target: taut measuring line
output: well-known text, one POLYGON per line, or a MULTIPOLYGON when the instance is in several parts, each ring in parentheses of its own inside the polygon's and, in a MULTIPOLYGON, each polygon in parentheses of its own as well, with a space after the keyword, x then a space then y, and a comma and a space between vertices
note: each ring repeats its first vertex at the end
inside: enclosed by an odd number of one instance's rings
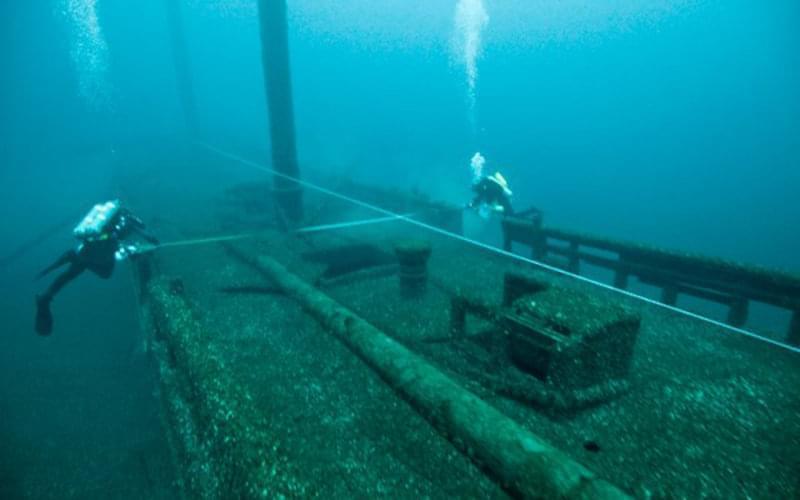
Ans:
MULTIPOLYGON (((251 232, 203 238, 173 241, 151 246, 147 246, 136 252, 138 254, 146 253, 160 249, 176 247, 189 246, 245 239, 250 238, 257 237, 264 234, 262 230, 261 232, 251 232)), ((406 215, 390 216, 345 222, 303 227, 292 231, 294 233, 310 233, 361 226, 393 221, 412 216, 413 214, 406 215)))
POLYGON ((612 292, 701 321, 744 336, 759 340, 796 353, 800 353, 800 347, 793 346, 758 334, 741 328, 731 326, 719 321, 624 290, 616 288, 610 285, 531 259, 431 225, 390 211, 299 179, 293 178, 262 165, 201 142, 196 142, 199 146, 228 159, 250 167, 270 173, 308 188, 371 210, 387 215, 428 230, 490 251, 519 261, 524 262, 560 275, 567 276, 612 292))

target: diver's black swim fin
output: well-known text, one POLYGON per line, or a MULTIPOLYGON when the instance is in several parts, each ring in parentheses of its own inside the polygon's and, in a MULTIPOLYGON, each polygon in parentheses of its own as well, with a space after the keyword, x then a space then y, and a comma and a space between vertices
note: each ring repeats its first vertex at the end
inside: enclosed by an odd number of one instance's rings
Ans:
POLYGON ((36 301, 37 311, 35 321, 35 329, 38 334, 42 336, 48 336, 52 333, 53 323, 53 318, 50 309, 50 302, 42 297, 37 295, 36 301))

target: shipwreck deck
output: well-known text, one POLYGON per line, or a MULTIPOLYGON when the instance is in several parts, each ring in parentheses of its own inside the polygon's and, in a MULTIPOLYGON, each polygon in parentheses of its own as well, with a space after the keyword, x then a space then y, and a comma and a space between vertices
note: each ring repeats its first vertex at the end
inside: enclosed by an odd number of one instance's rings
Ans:
MULTIPOLYGON (((264 261, 345 309, 344 325, 350 328, 350 314, 369 324, 522 431, 549 444, 580 477, 598 478, 616 495, 623 492, 638 498, 790 498, 800 495, 797 473, 800 457, 800 360, 791 352, 555 275, 547 274, 460 241, 396 221, 325 232, 292 235, 267 225, 256 237, 226 243, 160 250, 140 265, 142 314, 161 375, 163 411, 184 490, 212 498, 234 490, 249 496, 400 497, 490 497, 549 495, 509 478, 502 462, 490 461, 450 424, 442 425, 441 408, 426 408, 408 389, 416 380, 397 382, 369 356, 350 345, 304 303, 269 276, 264 261), (495 306, 502 304, 504 277, 508 271, 525 274, 543 283, 591 295, 636 313, 642 319, 625 388, 612 397, 569 410, 554 411, 518 395, 531 378, 510 363, 507 336, 492 318, 470 318, 466 335, 455 335, 452 326, 453 296, 495 306), (426 290, 414 298, 401 295, 394 246, 409 239, 431 245, 426 290)), ((218 207, 196 220, 197 234, 223 234, 252 224, 236 217, 232 205, 199 198, 196 202, 218 207)), ((319 223, 361 220, 377 216, 342 202, 308 196, 306 202, 319 223)), ((196 234, 175 221, 186 238, 196 234)), ((492 442, 491 429, 481 439, 492 442)))

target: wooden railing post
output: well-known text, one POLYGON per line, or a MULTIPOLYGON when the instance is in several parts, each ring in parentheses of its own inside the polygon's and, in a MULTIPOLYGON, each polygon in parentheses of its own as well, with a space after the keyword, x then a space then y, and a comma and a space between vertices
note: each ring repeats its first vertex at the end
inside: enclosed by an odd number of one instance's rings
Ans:
POLYGON ((578 274, 580 273, 580 264, 579 243, 574 240, 570 242, 569 251, 569 259, 568 270, 573 273, 578 274))
POLYGON ((678 292, 677 288, 672 285, 665 285, 662 290, 661 301, 663 303, 670 306, 675 306, 677 302, 677 298, 678 292))
POLYGON ((629 274, 627 271, 620 268, 617 268, 615 272, 614 279, 614 287, 620 289, 625 290, 628 286, 629 274))
POLYGON ((788 333, 787 342, 792 345, 800 346, 800 308, 793 311, 788 333))
POLYGON ((466 313, 467 313, 465 301, 455 296, 451 301, 450 329, 452 337, 463 337, 466 333, 466 313))
POLYGON ((512 252, 512 244, 513 243, 507 221, 503 220, 502 224, 503 236, 503 249, 507 252, 512 252))
POLYGON ((543 230, 543 222, 540 214, 534 221, 534 228, 531 247, 532 249, 532 260, 542 261, 547 255, 547 237, 543 230))
POLYGON ((744 298, 738 297, 732 300, 730 305, 727 319, 727 323, 736 327, 741 327, 745 325, 747 321, 749 308, 749 301, 744 298))

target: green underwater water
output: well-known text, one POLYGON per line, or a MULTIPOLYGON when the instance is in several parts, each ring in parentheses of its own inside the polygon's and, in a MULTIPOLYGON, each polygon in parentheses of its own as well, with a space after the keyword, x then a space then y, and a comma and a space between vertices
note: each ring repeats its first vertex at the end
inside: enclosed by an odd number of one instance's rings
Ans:
POLYGON ((452 0, 432 3, 287 0, 290 92, 271 104, 265 83, 258 6, 284 4, 277 0, 148 0, 131 5, 101 0, 8 1, 0 7, 3 79, 0 89, 0 318, 0 498, 460 497, 499 498, 559 489, 552 477, 582 478, 570 494, 606 488, 640 498, 795 498, 800 496, 800 412, 798 354, 786 348, 797 309, 800 131, 800 11, 796 2, 661 0, 653 2, 452 0), (110 281, 81 275, 53 303, 55 334, 43 339, 33 333, 34 298, 48 283, 33 276, 74 243, 70 229, 93 203, 120 197, 166 245, 118 267, 110 281), (541 208, 545 227, 582 240, 583 261, 576 265, 568 237, 544 253, 518 240, 503 254, 502 219, 460 210, 471 199, 469 159, 479 150, 487 159, 487 172, 502 171, 514 193, 514 208, 541 208), (278 210, 292 194, 293 181, 272 177, 283 160, 278 130, 292 129, 304 199, 302 222, 278 210), (634 265, 650 250, 661 252, 649 282, 602 266, 617 255, 597 241, 623 245, 634 265), (664 284, 665 277, 699 268, 720 273, 689 291, 711 300, 702 300, 664 284), (306 301, 263 271, 271 261, 318 292, 306 301), (508 277, 521 274, 523 292, 508 301, 508 277), (270 112, 287 104, 290 119, 270 126, 270 112), (521 467, 539 445, 548 458, 521 467), (628 296, 608 290, 624 281, 628 296), (669 301, 690 316, 657 305, 669 301), (530 256, 560 273, 545 272, 530 256), (423 273, 413 258, 428 260, 423 273))

